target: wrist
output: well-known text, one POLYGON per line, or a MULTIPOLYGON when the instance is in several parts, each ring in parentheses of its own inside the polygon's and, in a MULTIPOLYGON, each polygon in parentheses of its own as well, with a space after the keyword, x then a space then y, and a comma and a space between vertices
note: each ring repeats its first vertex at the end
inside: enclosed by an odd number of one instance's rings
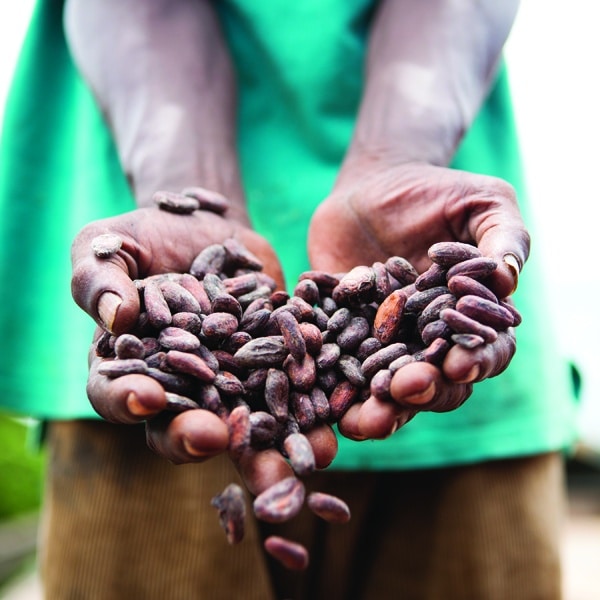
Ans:
POLYGON ((333 189, 333 194, 343 194, 349 191, 367 187, 375 189, 386 185, 388 178, 392 175, 396 182, 402 171, 412 173, 415 169, 431 166, 429 162, 422 160, 416 160, 403 153, 395 152, 391 149, 368 147, 362 147, 357 144, 353 144, 347 153, 339 170, 333 189))

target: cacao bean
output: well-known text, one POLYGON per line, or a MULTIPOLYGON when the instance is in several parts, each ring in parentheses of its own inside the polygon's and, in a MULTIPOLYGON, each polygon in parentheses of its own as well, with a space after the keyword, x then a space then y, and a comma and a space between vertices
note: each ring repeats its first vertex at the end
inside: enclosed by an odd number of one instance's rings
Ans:
POLYGON ((298 432, 294 432, 285 437, 283 445, 284 450, 287 455, 293 470, 298 476, 307 476, 315 470, 315 459, 313 451, 309 441, 304 434, 298 432))
POLYGON ((245 533, 245 527, 246 509, 245 498, 243 490, 238 484, 231 483, 222 492, 211 499, 211 505, 218 510, 219 521, 226 534, 227 541, 231 544, 237 544, 242 541, 245 533))
POLYGON ((298 543, 289 540, 280 536, 273 535, 265 539, 264 544, 265 551, 278 561, 289 570, 301 571, 307 569, 309 562, 308 552, 305 547, 298 543))
POLYGON ((433 262, 445 267, 450 267, 458 263, 471 259, 481 257, 481 253, 477 247, 470 244, 459 242, 439 242, 433 244, 428 250, 428 256, 433 262))
POLYGON ((332 523, 340 524, 348 522, 351 516, 350 510, 347 504, 341 499, 335 496, 321 492, 311 492, 307 497, 307 505, 312 512, 326 521, 332 523))
POLYGON ((195 199, 178 193, 166 191, 158 191, 153 194, 152 199, 155 204, 161 209, 170 212, 180 214, 190 214, 199 208, 199 202, 195 199))
POLYGON ((253 504, 253 509, 256 517, 260 520, 271 523, 281 523, 287 521, 296 515, 301 510, 305 497, 305 488, 303 483, 295 477, 287 477, 269 487, 255 498, 253 504))
POLYGON ((101 234, 92 239, 91 246, 93 253, 99 258, 109 258, 118 252, 122 246, 123 240, 118 234, 106 233, 105 234, 101 234))
POLYGON ((191 198, 197 202, 199 210, 206 210, 218 214, 223 214, 228 210, 230 203, 228 199, 220 194, 200 187, 186 187, 180 192, 184 195, 191 198))

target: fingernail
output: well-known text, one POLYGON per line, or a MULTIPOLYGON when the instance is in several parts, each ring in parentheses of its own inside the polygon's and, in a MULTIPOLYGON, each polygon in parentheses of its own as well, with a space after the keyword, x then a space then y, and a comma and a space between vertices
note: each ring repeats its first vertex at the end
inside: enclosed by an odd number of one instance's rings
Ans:
POLYGON ((431 382, 427 388, 423 392, 409 396, 404 398, 404 402, 412 405, 416 405, 425 404, 432 400, 436 392, 436 387, 435 382, 431 382))
POLYGON ((512 253, 508 253, 503 256, 504 262, 509 268, 513 277, 514 284, 512 289, 511 294, 517 289, 520 271, 522 267, 520 261, 516 255, 512 253))
POLYGON ((183 445, 186 452, 190 455, 196 457, 204 457, 208 455, 208 453, 199 450, 193 446, 189 439, 183 437, 183 445))
POLYGON ((154 411, 150 410, 140 402, 135 392, 130 392, 127 397, 126 402, 127 407, 130 413, 135 416, 144 417, 151 415, 154 411))
POLYGON ((388 437, 392 435, 399 429, 400 425, 399 421, 397 419, 393 424, 386 437, 388 437))
POLYGON ((97 308, 98 314, 102 322, 108 331, 112 331, 118 308, 120 307, 122 300, 118 295, 112 292, 105 292, 98 298, 97 308))
POLYGON ((471 383, 478 379, 480 372, 480 366, 476 363, 470 370, 461 380, 455 383, 471 383))

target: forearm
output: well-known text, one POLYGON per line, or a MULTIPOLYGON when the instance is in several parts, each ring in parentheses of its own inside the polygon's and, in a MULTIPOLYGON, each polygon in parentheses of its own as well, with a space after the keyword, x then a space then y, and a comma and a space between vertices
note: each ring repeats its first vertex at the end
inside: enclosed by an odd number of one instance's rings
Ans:
POLYGON ((503 47, 515 17, 518 1, 474 0, 383 0, 375 16, 370 36, 365 87, 354 135, 345 164, 351 168, 355 161, 383 160, 391 165, 416 161, 445 166, 449 163, 462 137, 472 122, 488 91, 503 47))
POLYGON ((132 185, 139 206, 150 205, 152 193, 158 189, 179 190, 185 186, 198 185, 223 193, 233 202, 231 216, 245 222, 245 214, 235 146, 235 82, 233 68, 211 3, 204 0, 66 0, 65 27, 69 45, 76 64, 91 87, 112 131, 123 167, 132 185))

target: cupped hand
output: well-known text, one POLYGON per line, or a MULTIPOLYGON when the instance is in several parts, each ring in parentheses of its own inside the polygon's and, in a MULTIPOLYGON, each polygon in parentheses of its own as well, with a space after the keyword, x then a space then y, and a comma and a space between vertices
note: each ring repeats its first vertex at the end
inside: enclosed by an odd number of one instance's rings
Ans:
POLYGON ((186 272, 197 254, 209 245, 222 242, 229 237, 236 237, 263 262, 265 272, 272 276, 282 286, 283 278, 277 257, 266 240, 245 226, 208 211, 197 211, 188 215, 181 215, 153 208, 141 208, 119 216, 93 222, 81 230, 72 244, 72 292, 75 302, 103 328, 115 334, 130 330, 136 322, 140 311, 138 292, 132 280, 167 272, 186 272), (120 250, 108 258, 97 258, 91 247, 92 239, 103 233, 117 234, 123 241, 120 250))
MULTIPOLYGON (((477 245, 482 254, 496 260, 498 266, 488 283, 499 298, 506 298, 515 290, 520 269, 528 259, 530 239, 519 210, 514 190, 507 182, 496 178, 420 163, 392 166, 369 163, 364 165, 356 164, 341 173, 332 193, 319 207, 312 220, 309 233, 309 254, 313 268, 333 272, 344 272, 357 265, 368 265, 395 255, 407 258, 420 273, 431 265, 427 252, 430 246, 439 241, 458 241, 477 245)), ((372 398, 353 407, 340 422, 340 432, 353 439, 385 438, 423 410, 443 412, 457 408, 470 396, 474 383, 501 373, 510 363, 516 348, 514 331, 499 334, 496 342, 470 350, 457 346, 451 347, 440 369, 426 362, 409 363, 394 374, 390 391, 393 401, 387 402, 372 398)))
MULTIPOLYGON (((139 295, 133 280, 168 272, 187 272, 194 258, 207 246, 234 236, 263 262, 264 270, 283 287, 283 277, 277 257, 266 240, 243 225, 207 211, 196 211, 189 215, 180 215, 153 208, 145 208, 87 225, 78 235, 72 244, 72 293, 77 304, 99 323, 96 339, 105 329, 116 335, 133 329, 140 312, 139 295), (107 258, 97 258, 90 243, 97 236, 105 233, 117 234, 123 241, 119 251, 107 258)), ((200 462, 229 449, 229 434, 226 422, 215 414, 205 409, 190 410, 177 414, 166 414, 166 393, 157 381, 145 375, 133 374, 111 379, 100 373, 98 369, 105 359, 97 355, 93 347, 90 352, 87 391, 91 403, 100 416, 111 422, 125 424, 145 421, 148 445, 156 452, 173 463, 200 462)), ((257 493, 276 481, 291 474, 291 468, 281 454, 273 450, 258 452, 248 450, 238 461, 237 465, 250 491, 257 493)), ((318 468, 327 465, 333 458, 336 448, 332 429, 327 427, 311 435, 318 468)))

